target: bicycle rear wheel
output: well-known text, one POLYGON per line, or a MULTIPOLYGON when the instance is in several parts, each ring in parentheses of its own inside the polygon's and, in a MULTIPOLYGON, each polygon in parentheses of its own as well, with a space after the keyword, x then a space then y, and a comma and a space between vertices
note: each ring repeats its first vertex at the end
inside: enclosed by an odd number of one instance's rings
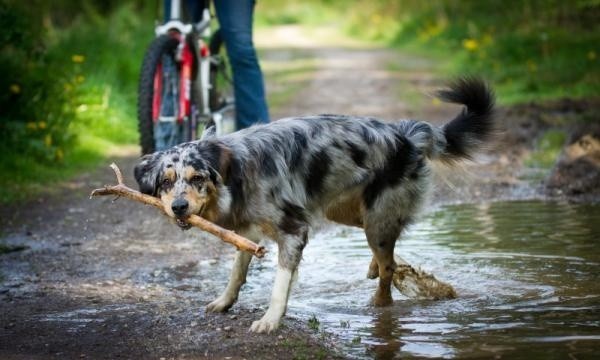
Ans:
POLYGON ((152 42, 145 55, 140 74, 138 93, 138 122, 142 155, 157 151, 184 141, 189 137, 188 122, 179 123, 175 120, 165 121, 160 121, 161 115, 165 112, 164 108, 168 105, 164 100, 163 89, 171 88, 175 92, 168 98, 173 101, 168 111, 176 115, 178 111, 178 90, 179 72, 174 57, 179 41, 174 37, 167 35, 161 35, 152 42), (172 74, 164 76, 167 66, 172 67, 172 74))
POLYGON ((218 113, 223 119, 225 132, 230 132, 235 130, 235 112, 234 108, 235 104, 233 92, 233 85, 231 69, 229 65, 225 47, 220 30, 217 30, 212 37, 209 45, 211 57, 210 75, 209 106, 212 113, 218 113))

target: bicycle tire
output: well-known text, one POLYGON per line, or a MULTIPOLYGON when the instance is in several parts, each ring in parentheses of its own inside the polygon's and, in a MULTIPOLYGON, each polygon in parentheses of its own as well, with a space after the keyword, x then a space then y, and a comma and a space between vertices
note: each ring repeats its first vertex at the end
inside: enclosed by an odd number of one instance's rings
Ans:
POLYGON ((231 82, 229 73, 230 69, 228 68, 227 59, 225 55, 225 48, 220 29, 217 29, 214 33, 210 40, 209 48, 211 54, 219 56, 220 61, 216 64, 211 64, 210 69, 210 81, 211 87, 209 91, 209 107, 212 112, 219 110, 226 103, 226 94, 222 81, 231 82), (224 79, 219 80, 219 76, 223 76, 224 79))
POLYGON ((178 40, 168 35, 162 35, 153 40, 148 49, 144 57, 140 73, 138 93, 138 123, 140 138, 140 143, 142 155, 153 153, 155 150, 154 127, 154 122, 152 116, 152 108, 154 92, 154 78, 156 70, 161 60, 161 56, 166 53, 172 53, 178 45, 178 40))

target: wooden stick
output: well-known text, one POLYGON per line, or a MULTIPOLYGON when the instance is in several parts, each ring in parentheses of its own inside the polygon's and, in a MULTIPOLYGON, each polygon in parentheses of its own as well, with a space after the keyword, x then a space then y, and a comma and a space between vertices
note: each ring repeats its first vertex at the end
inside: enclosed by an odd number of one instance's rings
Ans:
MULTIPOLYGON (((261 259, 266 254, 266 249, 232 231, 223 228, 197 215, 191 215, 185 220, 190 224, 214 235, 218 237, 222 240, 235 246, 237 249, 249 252, 261 259)), ((107 185, 102 188, 96 189, 91 192, 90 198, 96 196, 117 195, 117 197, 123 197, 153 206, 159 209, 166 215, 163 204, 158 198, 145 194, 141 193, 126 186, 123 181, 122 173, 114 162, 110 166, 115 173, 117 180, 117 185, 109 186, 107 185)))

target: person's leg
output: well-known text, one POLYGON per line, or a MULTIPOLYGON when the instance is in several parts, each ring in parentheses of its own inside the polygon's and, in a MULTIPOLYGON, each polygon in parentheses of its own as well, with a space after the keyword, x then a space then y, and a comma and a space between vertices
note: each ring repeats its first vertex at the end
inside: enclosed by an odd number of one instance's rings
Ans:
POLYGON ((164 23, 168 22, 170 20, 171 4, 171 0, 164 0, 163 4, 164 16, 164 23))
POLYGON ((263 77, 252 39, 252 25, 255 0, 219 0, 214 3, 222 35, 225 43, 233 73, 234 83, 234 93, 236 105, 236 116, 237 128, 241 129, 257 123, 269 123, 269 115, 265 95, 263 77))
POLYGON ((186 0, 185 3, 186 10, 190 20, 194 23, 199 23, 202 19, 202 13, 206 5, 206 3, 205 5, 206 0, 186 0))

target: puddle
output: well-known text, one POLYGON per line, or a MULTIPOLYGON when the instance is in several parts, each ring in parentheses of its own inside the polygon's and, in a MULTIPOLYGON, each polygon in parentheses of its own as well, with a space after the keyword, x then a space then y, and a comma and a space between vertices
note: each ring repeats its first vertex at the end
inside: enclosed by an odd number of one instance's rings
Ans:
MULTIPOLYGON (((405 234, 395 251, 412 264, 420 266, 456 288, 460 298, 447 301, 419 301, 407 299, 395 290, 393 307, 379 309, 367 306, 377 282, 365 278, 371 256, 362 230, 344 227, 332 227, 315 234, 306 248, 297 283, 292 292, 287 314, 307 321, 315 315, 320 324, 320 330, 336 335, 344 352, 351 358, 437 357, 546 356, 550 353, 559 358, 600 353, 600 248, 597 243, 600 238, 600 206, 574 205, 539 202, 507 202, 481 205, 448 206, 425 216, 405 234)), ((248 280, 239 297, 242 305, 267 307, 275 269, 275 255, 265 260, 253 262, 248 280)))
POLYGON ((40 316, 39 320, 43 322, 58 322, 68 324, 66 327, 66 331, 70 333, 77 333, 91 324, 96 323, 103 323, 106 321, 106 317, 113 314, 130 313, 135 311, 134 306, 124 305, 110 305, 99 308, 85 308, 75 309, 71 311, 50 313, 40 316))

